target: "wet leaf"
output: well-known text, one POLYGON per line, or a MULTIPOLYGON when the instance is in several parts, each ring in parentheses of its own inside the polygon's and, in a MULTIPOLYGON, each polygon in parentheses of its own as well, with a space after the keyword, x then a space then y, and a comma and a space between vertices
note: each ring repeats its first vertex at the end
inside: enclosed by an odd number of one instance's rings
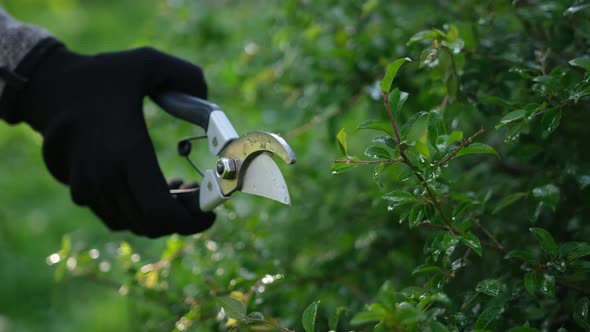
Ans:
POLYGON ((455 157, 459 157, 464 155, 475 154, 491 154, 499 157, 499 156, 495 149, 492 147, 488 145, 481 143, 473 143, 468 146, 465 147, 458 151, 458 152, 455 157))
POLYGON ((302 323, 304 328, 306 332, 314 332, 315 330, 315 323, 317 312, 319 301, 313 303, 309 305, 305 311, 303 312, 302 319, 302 323))
POLYGON ((425 133, 427 129, 428 125, 428 119, 429 115, 425 112, 420 112, 413 116, 406 124, 402 129, 402 139, 409 143, 414 142, 420 139, 425 133))
POLYGON ((534 188, 532 191, 533 196, 546 204, 554 211, 555 210, 560 198, 560 188, 552 184, 548 184, 546 185, 534 188))
POLYGON ((424 206, 421 204, 417 204, 419 205, 416 205, 412 208, 408 218, 408 223, 410 228, 413 228, 419 225, 422 221, 424 217, 424 206))
POLYGON ((527 111, 523 110, 517 110, 512 112, 511 112, 506 115, 499 120, 498 124, 496 124, 496 129, 497 129, 505 125, 521 120, 525 117, 527 111))
POLYGON ((389 152, 383 148, 381 147, 376 146, 372 146, 367 148, 364 155, 372 159, 390 159, 391 157, 389 152))
MULTIPOLYGON (((586 71, 590 71, 590 58, 586 57, 580 57, 570 60, 568 63, 573 66, 576 66, 582 68, 586 71)), ((586 7, 590 6, 590 5, 586 5, 584 6, 578 6, 578 8, 581 7, 586 7)), ((571 6, 568 10, 572 8, 576 8, 571 6)))
POLYGON ((522 250, 512 250, 506 254, 504 258, 507 259, 518 259, 524 261, 524 262, 535 263, 536 261, 535 257, 528 251, 522 250))
POLYGON ((369 129, 376 130, 385 132, 391 136, 393 131, 390 123, 388 122, 379 121, 375 120, 368 120, 363 122, 354 130, 369 129))
POLYGON ((504 197, 496 206, 493 211, 492 214, 496 214, 505 208, 511 205, 520 199, 526 197, 528 193, 515 193, 504 197))
POLYGON ((347 134, 344 128, 342 128, 339 132, 336 137, 341 151, 342 153, 342 155, 347 156, 347 151, 348 147, 347 140, 347 134))
POLYGON ((347 172, 359 166, 358 164, 352 163, 333 163, 332 166, 332 174, 339 174, 347 172))
POLYGON ((543 114, 542 123, 544 130, 543 135, 542 133, 543 138, 546 138, 559 126, 562 114, 561 110, 557 109, 553 109, 555 110, 550 110, 543 114))
POLYGON ((557 257, 559 253, 559 249, 553 237, 549 232, 544 229, 540 228, 531 228, 529 229, 537 240, 542 249, 549 254, 553 258, 557 257))
POLYGON ((400 90, 396 88, 390 93, 388 98, 390 106, 391 109, 395 119, 398 120, 399 115, 403 106, 407 99, 409 95, 408 93, 401 91, 400 90))
POLYGON ((541 279, 540 288, 539 286, 539 291, 543 294, 550 297, 554 297, 555 295, 555 277, 552 275, 548 273, 544 273, 541 279))
POLYGON ((240 321, 246 319, 246 307, 239 301, 231 297, 219 297, 215 299, 223 308, 228 318, 232 318, 240 321))
POLYGON ((504 310, 503 306, 499 305, 495 305, 488 308, 481 313, 478 318, 475 325, 477 330, 478 329, 482 329, 486 328, 489 324, 500 316, 504 311, 504 310))
POLYGON ((463 243, 473 250, 477 255, 482 256, 482 247, 479 238, 470 232, 467 232, 461 235, 461 242, 463 243))
POLYGON ((423 264, 418 266, 412 271, 411 275, 421 274, 432 273, 444 274, 443 270, 438 266, 430 264, 423 264))
POLYGON ((372 142, 377 143, 382 143, 392 148, 395 148, 397 144, 396 143, 394 139, 390 136, 379 136, 372 139, 372 142))
POLYGON ((590 331, 589 309, 590 305, 590 300, 586 297, 581 297, 575 304, 574 308, 573 317, 576 323, 581 327, 587 331, 590 331))
POLYGON ((408 192, 399 190, 395 190, 383 196, 383 198, 389 202, 391 207, 396 207, 400 205, 414 202, 418 199, 415 196, 408 192))
POLYGON ((380 84, 381 90, 385 93, 390 93, 393 81, 398 71, 402 64, 406 62, 412 60, 407 57, 405 58, 401 58, 396 60, 388 65, 386 69, 386 73, 383 79, 380 84))
POLYGON ((530 295, 534 296, 538 289, 540 288, 541 278, 540 274, 536 271, 530 271, 532 272, 527 272, 524 276, 524 284, 525 288, 530 295))
POLYGON ((499 295, 501 286, 501 284, 498 280, 494 279, 488 279, 486 280, 480 281, 476 287, 476 292, 481 293, 491 296, 495 296, 499 295))

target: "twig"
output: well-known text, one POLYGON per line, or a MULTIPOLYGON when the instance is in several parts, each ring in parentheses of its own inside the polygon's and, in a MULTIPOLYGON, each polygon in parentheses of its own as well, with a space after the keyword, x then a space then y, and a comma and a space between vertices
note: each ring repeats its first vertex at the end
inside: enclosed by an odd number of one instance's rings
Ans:
POLYGON ((474 139, 485 131, 482 127, 480 130, 465 140, 452 152, 440 161, 434 169, 434 171, 443 166, 452 159, 456 156, 459 151, 472 143, 474 139))
POLYGON ((398 130, 396 121, 394 117, 392 112, 391 107, 389 104, 389 97, 387 93, 383 91, 382 90, 382 94, 388 115, 393 129, 396 137, 397 143, 399 147, 400 151, 400 154, 407 160, 404 153, 403 147, 401 144, 401 137, 398 130))
POLYGON ((493 234, 482 225, 478 223, 477 226, 492 242, 494 245, 495 246, 491 246, 501 252, 505 252, 507 250, 506 249, 496 238, 493 234))

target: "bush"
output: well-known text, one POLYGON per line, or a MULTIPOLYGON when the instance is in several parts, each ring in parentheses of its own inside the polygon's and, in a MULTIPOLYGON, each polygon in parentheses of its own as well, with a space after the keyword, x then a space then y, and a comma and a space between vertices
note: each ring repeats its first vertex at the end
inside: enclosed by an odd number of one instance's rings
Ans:
MULTIPOLYGON (((232 119, 244 119, 242 130, 264 128, 282 132, 298 153, 298 165, 285 171, 295 206, 287 209, 255 198, 237 197, 221 209, 215 229, 194 237, 170 237, 160 257, 155 259, 126 242, 104 251, 101 259, 87 246, 72 246, 66 236, 56 271, 113 284, 122 295, 141 299, 136 313, 144 329, 190 331, 269 329, 319 331, 508 331, 590 331, 589 309, 590 239, 589 214, 590 156, 587 152, 590 84, 590 5, 582 1, 430 1, 426 4, 409 1, 288 1, 276 9, 264 4, 246 6, 261 18, 250 26, 218 22, 190 3, 167 8, 160 25, 180 25, 183 33, 165 37, 171 48, 187 33, 202 34, 197 40, 183 40, 183 51, 206 43, 201 60, 216 63, 209 72, 214 94, 232 119), (230 32, 240 27, 249 33, 243 52, 244 39, 234 40, 230 32), (222 64, 217 61, 220 50, 231 50, 222 64), (187 10, 198 19, 180 19, 187 10)), ((157 146, 164 146, 164 136, 156 136, 157 146)), ((169 119, 152 117, 156 125, 169 119)))

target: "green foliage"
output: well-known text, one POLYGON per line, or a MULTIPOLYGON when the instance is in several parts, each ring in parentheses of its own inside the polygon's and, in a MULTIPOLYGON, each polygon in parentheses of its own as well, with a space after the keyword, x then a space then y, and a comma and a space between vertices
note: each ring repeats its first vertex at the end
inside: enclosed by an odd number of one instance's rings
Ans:
MULTIPOLYGON (((587 152, 590 84, 588 53, 590 42, 590 7, 583 1, 430 1, 416 5, 416 1, 286 1, 282 2, 212 3, 154 1, 133 12, 150 18, 131 44, 152 44, 203 65, 211 88, 211 98, 223 107, 240 132, 263 129, 282 133, 298 154, 298 165, 284 170, 294 206, 287 208, 256 198, 237 195, 219 210, 217 223, 210 231, 196 236, 149 241, 94 230, 86 234, 71 230, 79 221, 56 228, 52 242, 43 244, 61 287, 72 286, 74 295, 87 288, 75 282, 105 285, 132 307, 127 314, 136 330, 212 331, 216 330, 343 331, 574 331, 589 329, 590 226, 590 156, 587 152), (158 14, 144 14, 147 6, 158 14)), ((174 153, 175 139, 191 133, 193 129, 168 117, 148 103, 147 120, 166 175, 195 176, 174 153)), ((71 38, 72 46, 90 52, 119 45, 119 40, 108 43, 121 30, 96 27, 71 38), (97 45, 87 43, 103 29, 97 45)), ((21 182, 3 177, 0 182, 18 190, 5 200, 15 205, 36 190, 30 186, 19 192, 21 182)), ((63 3, 71 3, 73 13, 87 7, 71 2, 54 2, 48 14, 35 10, 32 15, 64 15, 63 3)), ((8 129, 2 129, 4 153, 24 154, 10 149, 24 134, 7 135, 8 129)), ((89 215, 76 215, 61 202, 62 219, 92 219, 89 215)), ((5 164, 15 174, 24 164, 5 164)), ((6 216, 18 219, 21 204, 6 216)), ((52 27, 60 29, 69 20, 58 20, 52 27)), ((25 321, 25 317, 11 313, 10 320, 25 321)), ((96 295, 94 310, 104 311, 96 295)), ((19 0, 8 8, 28 7, 19 0)), ((8 222, 9 234, 18 234, 8 222)), ((68 197, 61 191, 60 202, 68 197)), ((69 330, 60 325, 53 330, 69 330)))

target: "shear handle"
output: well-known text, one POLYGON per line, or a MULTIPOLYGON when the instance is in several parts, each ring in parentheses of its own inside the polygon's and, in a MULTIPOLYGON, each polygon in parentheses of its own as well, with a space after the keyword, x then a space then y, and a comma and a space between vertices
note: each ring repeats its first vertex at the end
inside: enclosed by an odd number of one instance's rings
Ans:
POLYGON ((174 91, 169 91, 160 94, 153 98, 156 103, 171 115, 199 126, 207 131, 211 114, 211 113, 218 110, 221 111, 221 108, 217 105, 197 97, 174 91))

